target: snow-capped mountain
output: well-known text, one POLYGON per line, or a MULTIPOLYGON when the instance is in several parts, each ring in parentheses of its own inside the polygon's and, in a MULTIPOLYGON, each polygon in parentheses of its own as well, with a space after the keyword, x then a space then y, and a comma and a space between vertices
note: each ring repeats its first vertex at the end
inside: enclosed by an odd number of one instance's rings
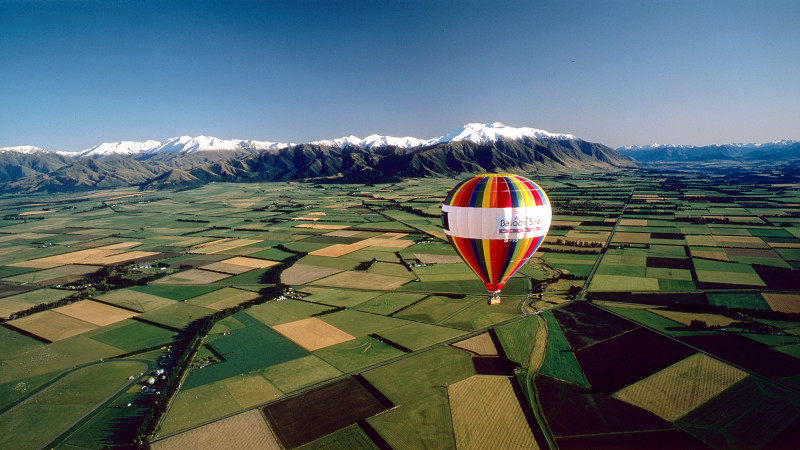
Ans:
POLYGON ((259 151, 285 148, 291 145, 286 143, 279 143, 264 141, 233 139, 220 139, 215 137, 201 136, 196 137, 184 136, 168 139, 167 141, 156 148, 148 151, 147 153, 195 153, 203 151, 225 151, 248 150, 259 151))
POLYGON ((0 153, 9 152, 14 152, 28 154, 39 152, 51 152, 48 150, 32 146, 15 146, 13 147, 6 147, 0 148, 0 153))
POLYGON ((541 139, 558 139, 565 140, 576 139, 575 135, 553 133, 543 130, 524 127, 518 128, 507 126, 499 122, 489 124, 475 123, 469 123, 445 135, 431 139, 426 140, 413 137, 399 137, 372 135, 362 139, 355 136, 342 137, 337 139, 316 141, 310 144, 323 145, 342 148, 349 147, 359 147, 363 149, 370 149, 391 146, 402 148, 411 149, 453 142, 461 142, 466 141, 481 144, 490 144, 502 140, 519 140, 524 138, 541 139))
POLYGON ((362 139, 355 136, 351 136, 330 140, 324 140, 312 142, 310 144, 322 145, 341 148, 350 147, 358 147, 364 149, 370 149, 390 146, 394 146, 400 148, 414 148, 426 145, 428 141, 422 139, 411 137, 400 137, 384 136, 373 134, 362 139))
POLYGON ((470 123, 446 135, 427 141, 426 145, 433 145, 450 142, 468 141, 480 144, 487 144, 502 140, 520 140, 524 138, 541 139, 554 139, 567 140, 576 139, 576 136, 569 134, 560 134, 532 128, 524 127, 518 128, 507 126, 499 122, 495 122, 490 124, 470 123))
POLYGON ((140 141, 127 141, 104 143, 86 150, 75 153, 59 152, 76 158, 93 157, 122 156, 140 156, 159 154, 180 154, 195 153, 205 151, 259 151, 285 148, 293 144, 251 140, 231 139, 227 140, 214 137, 202 136, 192 137, 186 135, 169 139, 163 143, 154 140, 140 141))
MULTIPOLYGON (((412 149, 453 142, 472 142, 478 144, 489 144, 502 140, 517 140, 525 138, 540 139, 555 139, 566 140, 577 139, 574 135, 553 133, 543 130, 525 127, 516 128, 497 122, 489 124, 469 123, 445 135, 430 139, 422 139, 410 136, 396 137, 373 134, 363 138, 348 136, 336 139, 315 141, 308 144, 341 148, 360 148, 366 150, 388 147, 412 149)), ((56 152, 63 155, 79 158, 91 157, 95 158, 111 156, 145 156, 159 154, 184 154, 208 151, 244 151, 248 152, 268 150, 279 150, 296 145, 291 143, 235 139, 223 139, 202 135, 197 137, 185 136, 174 137, 162 143, 154 140, 138 141, 125 141, 104 143, 79 152, 56 152)), ((1 148, 0 151, 15 151, 20 152, 47 151, 31 146, 1 148)))
POLYGON ((157 148, 162 144, 159 141, 151 140, 141 142, 131 141, 125 141, 108 143, 104 143, 78 153, 77 155, 73 154, 73 156, 78 157, 104 156, 119 155, 132 155, 151 151, 157 148))

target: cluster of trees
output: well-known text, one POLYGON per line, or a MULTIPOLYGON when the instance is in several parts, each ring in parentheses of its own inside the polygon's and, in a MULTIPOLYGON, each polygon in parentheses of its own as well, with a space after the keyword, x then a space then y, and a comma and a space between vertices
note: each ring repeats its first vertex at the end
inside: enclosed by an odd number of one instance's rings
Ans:
POLYGON ((558 238, 555 242, 556 245, 560 245, 582 247, 590 247, 594 248, 599 247, 603 247, 603 242, 593 241, 571 240, 558 238))

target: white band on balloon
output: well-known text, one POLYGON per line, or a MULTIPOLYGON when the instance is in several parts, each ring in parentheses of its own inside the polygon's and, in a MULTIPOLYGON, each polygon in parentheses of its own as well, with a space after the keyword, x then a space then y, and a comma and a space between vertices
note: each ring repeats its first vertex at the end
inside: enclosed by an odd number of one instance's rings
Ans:
POLYGON ((505 240, 534 238, 545 235, 550 227, 551 217, 551 206, 547 205, 512 208, 457 207, 443 204, 442 209, 446 224, 445 233, 457 237, 473 239, 501 239, 505 240))

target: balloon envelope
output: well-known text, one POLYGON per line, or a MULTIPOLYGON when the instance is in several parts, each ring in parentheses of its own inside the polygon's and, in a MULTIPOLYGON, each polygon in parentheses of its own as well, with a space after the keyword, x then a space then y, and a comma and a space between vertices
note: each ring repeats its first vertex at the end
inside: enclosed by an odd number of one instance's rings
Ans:
POLYGON ((490 292, 498 293, 506 282, 530 257, 542 242, 549 228, 552 214, 549 201, 543 190, 534 182, 524 177, 508 174, 483 174, 461 182, 452 189, 444 201, 442 208, 442 218, 444 231, 450 243, 456 252, 480 278, 490 292))

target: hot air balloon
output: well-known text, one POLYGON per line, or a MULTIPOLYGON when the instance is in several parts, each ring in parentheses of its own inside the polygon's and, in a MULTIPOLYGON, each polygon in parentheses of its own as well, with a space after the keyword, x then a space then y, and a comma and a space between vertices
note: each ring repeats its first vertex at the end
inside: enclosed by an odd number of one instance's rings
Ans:
POLYGON ((490 293, 489 304, 500 303, 499 293, 505 283, 530 257, 542 242, 549 228, 552 214, 549 200, 540 186, 525 177, 509 174, 481 174, 457 184, 449 193, 443 202, 442 217, 444 232, 455 251, 480 278, 490 293))

